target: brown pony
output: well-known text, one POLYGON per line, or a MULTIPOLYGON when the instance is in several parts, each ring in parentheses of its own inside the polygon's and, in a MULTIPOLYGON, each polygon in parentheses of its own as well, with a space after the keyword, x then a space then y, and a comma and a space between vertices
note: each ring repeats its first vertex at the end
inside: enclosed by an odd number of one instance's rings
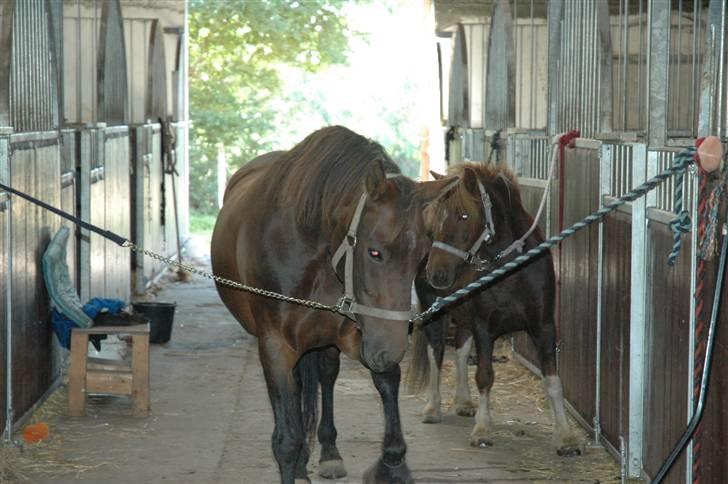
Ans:
MULTIPOLYGON (((489 396, 494 378, 492 355, 494 340, 507 333, 525 330, 537 348, 546 391, 554 413, 554 442, 560 455, 579 455, 580 443, 568 424, 564 408, 561 382, 556 369, 554 312, 555 282, 551 253, 545 253, 515 272, 498 279, 491 285, 449 308, 415 334, 413 345, 415 349, 408 375, 409 391, 418 392, 428 380, 427 402, 423 412, 425 424, 440 422, 439 374, 443 357, 445 333, 451 320, 456 324, 457 366, 456 413, 465 416, 475 415, 475 424, 469 440, 472 446, 490 446, 491 422, 489 396), (476 381, 480 394, 477 411, 471 402, 467 378, 467 361, 474 338, 478 359, 476 381)), ((435 243, 415 281, 417 295, 425 308, 430 306, 436 297, 447 295, 473 281, 518 254, 515 250, 500 259, 506 248, 527 233, 534 220, 523 208, 517 183, 507 168, 473 163, 457 165, 450 172, 461 177, 457 187, 431 204, 425 212, 425 223, 435 243), (477 247, 475 260, 468 264, 457 252, 468 252, 480 238, 484 242, 477 247)), ((524 251, 534 247, 544 240, 538 228, 525 240, 524 251)))
POLYGON ((382 457, 365 475, 365 482, 410 482, 411 478, 405 460, 406 447, 400 425, 398 405, 401 360, 407 347, 411 287, 417 268, 430 247, 422 218, 423 205, 453 186, 453 179, 419 184, 402 176, 381 146, 345 128, 336 126, 317 130, 289 151, 268 153, 245 165, 230 179, 212 237, 212 266, 216 275, 252 286, 334 306, 339 301, 345 314, 306 307, 244 292, 218 284, 218 292, 226 306, 248 332, 257 336, 259 354, 275 419, 272 446, 283 483, 308 482, 306 466, 310 454, 307 439, 315 429, 318 385, 322 387, 322 413, 318 436, 322 447, 320 474, 329 479, 347 474, 335 442, 337 435, 333 420, 333 386, 339 370, 339 351, 367 365, 383 402, 386 423, 382 457))

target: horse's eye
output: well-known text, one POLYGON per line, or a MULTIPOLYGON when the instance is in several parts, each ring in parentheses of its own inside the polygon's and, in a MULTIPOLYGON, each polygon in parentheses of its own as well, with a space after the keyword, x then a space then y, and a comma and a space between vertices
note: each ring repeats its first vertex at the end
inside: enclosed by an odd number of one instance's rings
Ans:
POLYGON ((382 258, 382 256, 381 251, 375 249, 370 248, 368 251, 369 256, 376 260, 381 260, 382 258))
POLYGON ((467 213, 463 213, 458 216, 459 220, 468 220, 469 216, 467 213))

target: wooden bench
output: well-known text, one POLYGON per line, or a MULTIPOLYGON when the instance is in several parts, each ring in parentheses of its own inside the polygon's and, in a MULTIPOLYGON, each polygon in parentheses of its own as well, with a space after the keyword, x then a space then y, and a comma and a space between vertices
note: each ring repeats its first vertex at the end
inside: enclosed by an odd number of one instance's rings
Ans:
POLYGON ((150 407, 149 386, 149 324, 127 326, 98 326, 86 329, 76 328, 72 330, 69 378, 69 388, 68 403, 70 416, 85 416, 87 394, 92 393, 127 395, 133 399, 133 416, 148 416, 150 407), (94 334, 131 335, 132 352, 130 361, 95 358, 88 358, 89 336, 94 334))

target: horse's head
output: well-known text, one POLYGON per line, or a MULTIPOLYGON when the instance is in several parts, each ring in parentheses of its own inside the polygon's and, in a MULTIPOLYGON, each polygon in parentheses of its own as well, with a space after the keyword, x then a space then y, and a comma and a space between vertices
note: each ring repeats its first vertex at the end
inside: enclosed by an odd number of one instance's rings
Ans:
MULTIPOLYGON (((347 229, 351 232, 351 221, 356 215, 356 205, 363 204, 358 225, 355 229, 355 237, 348 236, 353 252, 351 275, 353 296, 357 309, 353 315, 362 334, 361 359, 372 371, 385 371, 401 361, 407 347, 409 315, 411 308, 411 287, 419 265, 426 255, 430 243, 423 224, 422 210, 426 203, 434 199, 454 184, 454 177, 433 182, 417 183, 402 176, 386 174, 382 163, 376 162, 367 174, 365 180, 365 201, 357 197, 343 210, 336 240, 341 241, 343 231, 347 229)), ((337 272, 342 282, 346 280, 346 262, 338 262, 337 272)))
MULTIPOLYGON (((456 187, 431 203, 425 210, 425 225, 433 241, 433 248, 429 254, 426 269, 427 281, 436 289, 448 289, 453 287, 465 268, 483 269, 506 247, 518 237, 514 225, 515 217, 520 216, 515 207, 520 207, 520 198, 512 175, 504 169, 474 164, 462 164, 452 168, 451 173, 459 175, 460 179, 456 187)), ((432 173, 437 179, 443 176, 432 173)))

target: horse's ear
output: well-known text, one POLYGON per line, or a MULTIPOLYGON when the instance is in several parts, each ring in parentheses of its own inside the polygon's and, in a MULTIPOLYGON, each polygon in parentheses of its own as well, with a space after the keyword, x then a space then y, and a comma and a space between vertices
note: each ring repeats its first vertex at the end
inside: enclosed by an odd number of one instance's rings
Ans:
POLYGON ((370 199, 376 200, 383 195, 386 189, 386 177, 382 160, 376 160, 372 165, 367 174, 365 181, 365 189, 370 199))
POLYGON ((459 176, 448 176, 432 181, 420 182, 417 191, 418 196, 425 202, 429 202, 439 198, 445 195, 456 187, 460 180, 459 176))
POLYGON ((478 176, 476 171, 469 167, 465 167, 462 175, 464 184, 469 193, 479 196, 478 180, 478 176))
POLYGON ((445 175, 438 173, 434 171, 430 170, 430 173, 435 180, 439 180, 445 177, 445 175))

